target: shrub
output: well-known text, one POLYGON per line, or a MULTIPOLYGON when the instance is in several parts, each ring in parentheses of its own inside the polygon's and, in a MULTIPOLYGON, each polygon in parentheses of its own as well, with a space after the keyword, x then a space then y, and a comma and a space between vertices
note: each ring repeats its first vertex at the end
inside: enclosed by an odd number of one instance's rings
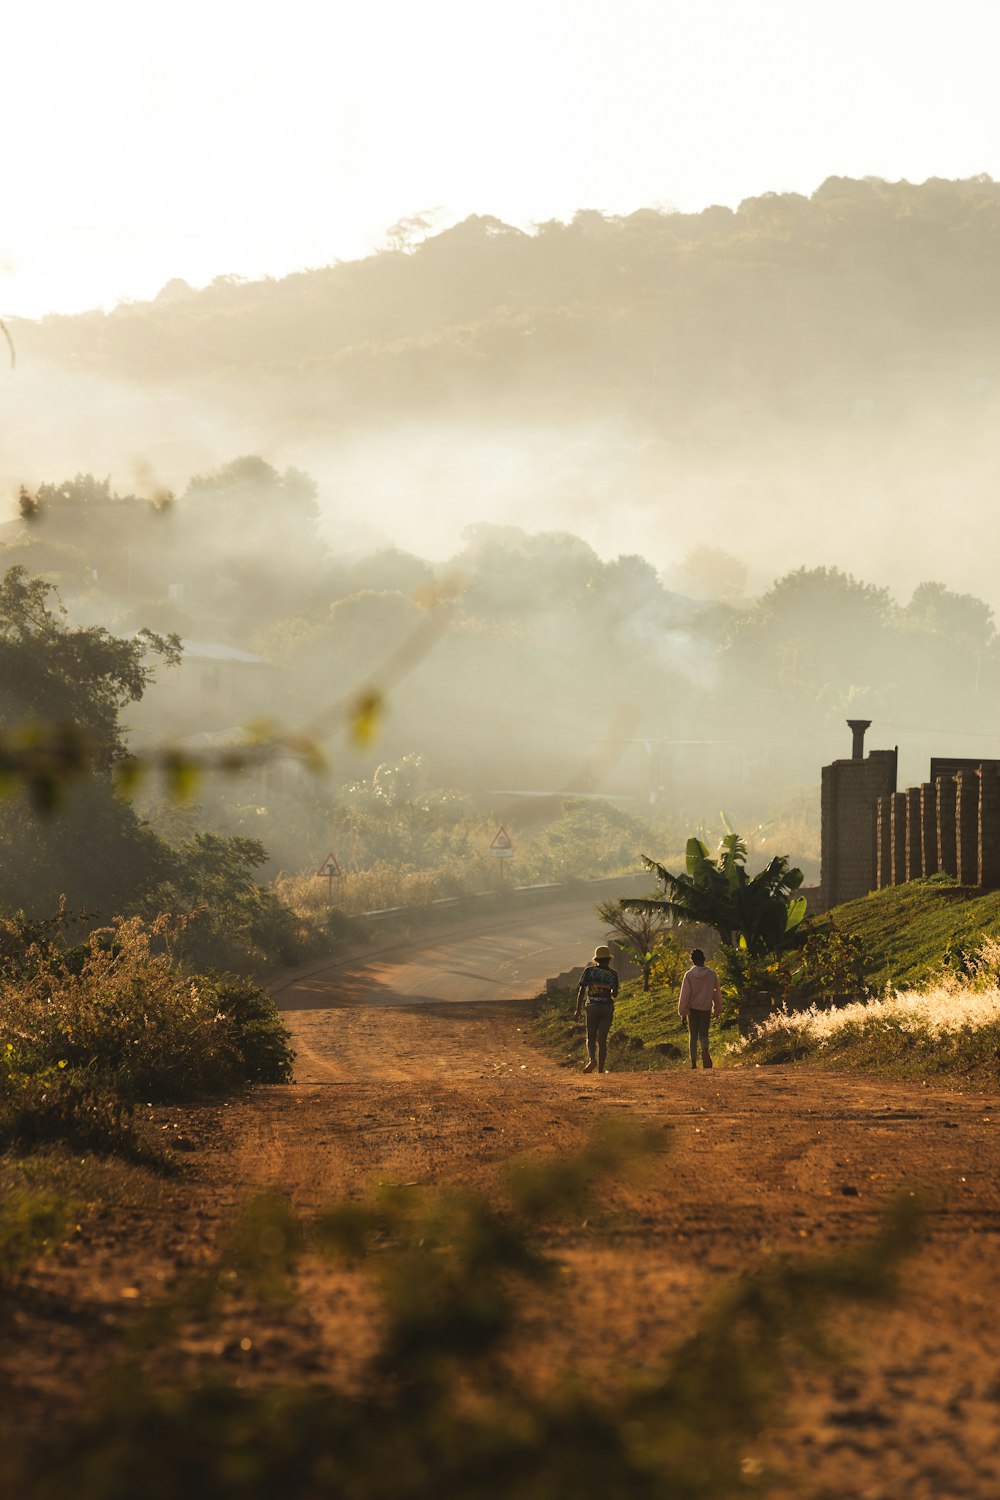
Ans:
POLYGON ((192 1098, 229 1089, 242 1082, 286 1078, 290 1061, 283 1030, 270 998, 245 981, 221 975, 208 979, 183 973, 166 949, 171 929, 165 918, 148 925, 131 917, 94 932, 87 943, 67 957, 51 946, 35 944, 20 963, 20 974, 7 980, 0 1009, 0 1044, 5 1050, 8 1072, 25 1075, 40 1074, 47 1068, 66 1067, 119 1100, 192 1098))
POLYGON ((147 899, 143 912, 155 920, 155 913, 169 910, 182 917, 175 948, 193 968, 221 962, 227 967, 245 969, 270 963, 295 964, 317 950, 317 939, 282 900, 276 888, 258 884, 253 871, 266 862, 266 851, 258 840, 201 833, 182 843, 175 853, 176 870, 172 879, 158 887, 147 899))
POLYGON ((241 1077, 248 1082, 264 1084, 282 1083, 290 1081, 295 1053, 289 1043, 289 1037, 271 997, 248 979, 231 974, 213 974, 204 977, 204 986, 214 997, 219 1014, 224 1017, 231 1030, 232 1043, 239 1057, 241 1077))
POLYGON ((94 1083, 79 1071, 48 1066, 33 1074, 5 1068, 0 1089, 0 1144, 31 1148, 59 1141, 76 1150, 102 1155, 113 1154, 139 1164, 163 1167, 167 1161, 161 1151, 144 1139, 136 1124, 133 1105, 94 1083))

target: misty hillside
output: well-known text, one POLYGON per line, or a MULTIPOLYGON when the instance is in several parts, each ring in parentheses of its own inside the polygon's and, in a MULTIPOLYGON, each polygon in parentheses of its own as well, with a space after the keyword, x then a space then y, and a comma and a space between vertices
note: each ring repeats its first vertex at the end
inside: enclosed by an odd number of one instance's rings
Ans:
MULTIPOLYGON (((962 182, 930 181, 921 186, 830 178, 812 196, 769 194, 691 215, 644 210, 621 219, 581 210, 569 225, 552 221, 528 235, 491 217, 475 217, 405 248, 402 229, 396 247, 362 260, 251 284, 223 276, 202 292, 171 281, 154 302, 17 327, 24 358, 42 357, 95 373, 154 383, 180 380, 240 385, 251 373, 267 379, 272 400, 286 383, 336 395, 341 418, 499 404, 506 411, 531 412, 540 393, 551 408, 578 415, 619 406, 668 431, 680 410, 708 417, 716 403, 831 416, 862 403, 905 404, 917 366, 940 398, 982 395, 998 374, 1000 186, 986 176, 962 182)), ((325 419, 319 398, 303 421, 325 419)))
POLYGON ((153 302, 13 325, 19 367, 5 381, 9 435, 0 444, 0 478, 13 513, 18 488, 68 473, 110 474, 117 488, 153 496, 249 452, 314 475, 326 535, 343 549, 396 546, 437 559, 455 553, 470 522, 575 531, 605 556, 639 552, 668 576, 694 547, 721 547, 739 558, 756 590, 795 566, 831 565, 882 580, 904 595, 928 577, 1000 604, 991 559, 958 528, 938 525, 958 505, 970 523, 992 515, 995 487, 994 427, 1000 384, 1000 185, 987 178, 912 184, 830 178, 810 197, 770 194, 691 215, 646 209, 619 219, 588 211, 527 233, 483 216, 425 238, 398 225, 391 248, 362 260, 248 284, 223 276, 202 292, 172 280, 153 302))

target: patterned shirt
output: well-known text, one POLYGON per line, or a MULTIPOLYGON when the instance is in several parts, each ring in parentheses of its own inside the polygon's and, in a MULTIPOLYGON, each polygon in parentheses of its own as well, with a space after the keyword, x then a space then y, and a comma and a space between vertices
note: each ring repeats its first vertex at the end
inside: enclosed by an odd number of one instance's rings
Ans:
POLYGON ((617 972, 608 965, 590 964, 585 968, 578 987, 578 997, 586 991, 588 996, 587 1003, 612 1003, 619 991, 619 981, 617 972))

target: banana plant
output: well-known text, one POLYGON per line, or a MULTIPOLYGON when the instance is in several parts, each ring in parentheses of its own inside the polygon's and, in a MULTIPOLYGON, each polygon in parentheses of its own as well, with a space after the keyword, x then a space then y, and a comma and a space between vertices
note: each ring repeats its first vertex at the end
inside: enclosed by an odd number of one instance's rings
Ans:
POLYGON ((684 874, 674 874, 657 862, 644 855, 644 865, 662 884, 663 898, 625 898, 621 904, 628 910, 668 913, 674 920, 706 925, 716 930, 725 944, 746 951, 750 957, 761 958, 797 947, 804 934, 800 930, 806 917, 807 899, 795 894, 803 880, 802 870, 791 866, 787 856, 774 856, 760 872, 750 877, 746 871, 747 845, 736 832, 725 835, 714 860, 707 846, 695 836, 687 841, 684 874))

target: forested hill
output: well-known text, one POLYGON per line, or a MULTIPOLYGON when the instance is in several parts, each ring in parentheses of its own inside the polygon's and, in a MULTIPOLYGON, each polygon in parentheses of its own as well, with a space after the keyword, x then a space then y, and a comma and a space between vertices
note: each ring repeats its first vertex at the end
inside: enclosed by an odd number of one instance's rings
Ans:
POLYGON ((473 217, 441 233, 358 261, 247 284, 224 276, 201 292, 171 281, 153 302, 14 326, 20 357, 134 383, 210 385, 219 393, 263 378, 269 402, 281 409, 286 395, 304 424, 333 398, 342 421, 474 409, 480 416, 538 414, 539 400, 553 419, 623 411, 656 429, 713 428, 721 418, 752 423, 762 409, 789 419, 901 414, 919 397, 947 403, 990 403, 1000 373, 1000 186, 986 176, 963 181, 930 180, 922 185, 830 178, 811 196, 769 194, 695 214, 643 210, 618 219, 583 210, 568 224, 549 222, 526 234, 491 217, 473 217))

